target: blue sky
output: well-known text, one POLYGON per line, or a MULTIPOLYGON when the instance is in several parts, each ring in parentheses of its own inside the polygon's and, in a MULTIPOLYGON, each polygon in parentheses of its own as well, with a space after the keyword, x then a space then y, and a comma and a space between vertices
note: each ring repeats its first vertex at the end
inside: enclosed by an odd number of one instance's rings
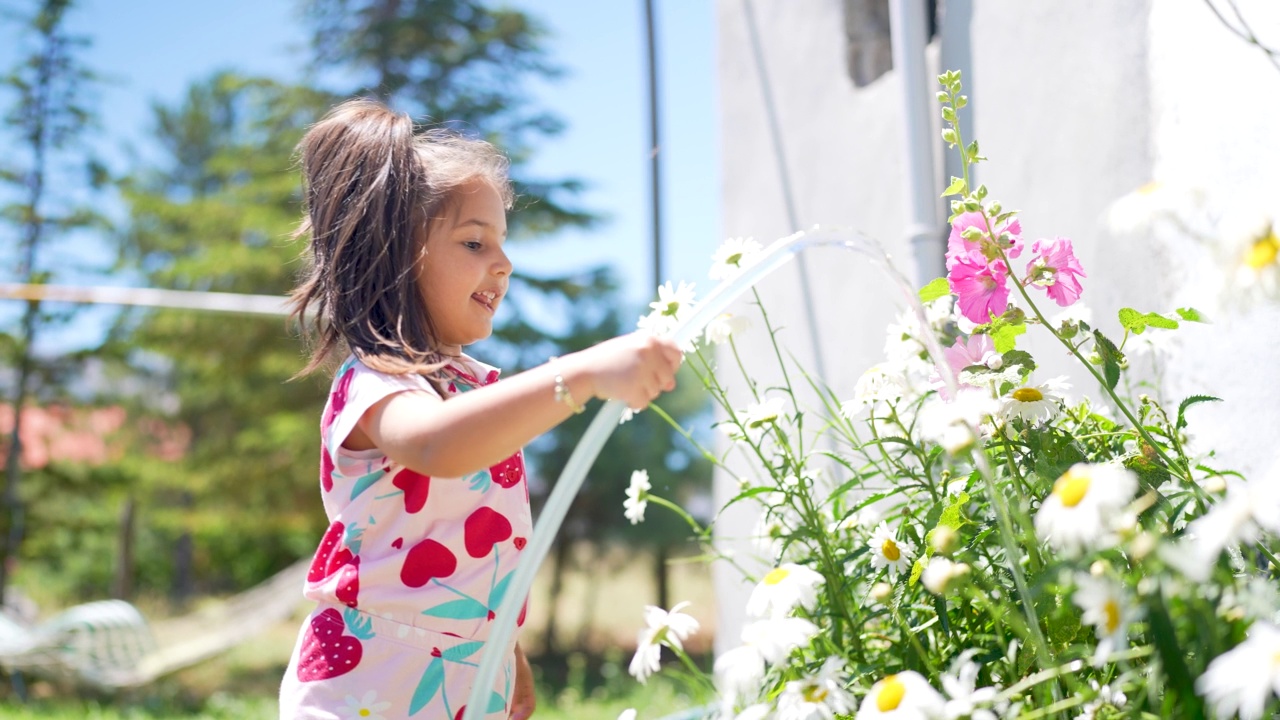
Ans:
MULTIPOLYGON (((566 133, 541 145, 530 166, 534 174, 549 177, 575 176, 587 182, 582 204, 609 219, 594 230, 565 232, 545 239, 512 245, 513 262, 535 273, 608 262, 621 273, 626 301, 640 308, 650 294, 649 155, 647 94, 642 0, 521 0, 509 3, 538 17, 552 33, 547 45, 553 60, 567 71, 558 81, 533 86, 538 102, 567 121, 566 133)), ((306 58, 305 35, 294 0, 222 0, 212 3, 165 0, 81 0, 69 18, 72 30, 93 40, 83 59, 109 81, 101 90, 98 106, 103 122, 95 147, 117 170, 124 170, 126 145, 145 156, 153 101, 173 102, 191 82, 224 68, 285 79, 299 79, 306 58)), ((719 170, 714 68, 714 8, 711 0, 656 0, 662 93, 664 278, 697 281, 701 290, 709 289, 705 272, 719 239, 719 170)), ((0 67, 11 67, 16 57, 13 27, 0 33, 0 67)), ((107 313, 95 312, 69 331, 80 336, 107 313)), ((95 249, 78 245, 61 251, 92 256, 95 249)), ((77 344, 67 338, 49 340, 55 344, 77 344)))

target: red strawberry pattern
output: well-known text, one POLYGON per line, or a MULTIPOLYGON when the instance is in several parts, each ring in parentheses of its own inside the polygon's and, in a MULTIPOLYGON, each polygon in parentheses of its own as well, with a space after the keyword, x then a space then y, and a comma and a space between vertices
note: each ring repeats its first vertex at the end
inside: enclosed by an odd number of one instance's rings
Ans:
POLYGON ((337 586, 335 591, 335 595, 339 601, 348 606, 354 608, 358 606, 359 581, 359 571, 360 559, 357 555, 349 563, 341 567, 337 586))
POLYGON ((351 671, 358 665, 363 655, 363 645, 358 637, 344 634, 345 626, 342 616, 337 609, 328 608, 311 618, 300 649, 297 670, 298 680, 305 683, 338 677, 351 671))
POLYGON ((354 560, 349 549, 340 546, 345 532, 345 525, 340 521, 334 521, 326 532, 315 554, 307 576, 308 582, 319 582, 354 560))
POLYGON ((416 472, 408 468, 404 468, 396 474, 392 482, 394 486, 403 491, 404 508, 407 513, 414 514, 420 512, 426 504, 430 490, 431 478, 416 472))
POLYGON ((321 426, 322 432, 327 430, 337 415, 345 408, 348 398, 351 383, 355 373, 355 366, 347 369, 338 382, 335 389, 331 394, 321 426))
POLYGON ((525 467, 522 453, 518 452, 502 462, 490 468, 490 473, 494 481, 503 488, 512 488, 525 477, 525 467))
POLYGON ((464 537, 466 550, 471 557, 477 559, 486 557, 491 553, 495 544, 511 537, 513 527, 505 516, 489 507, 483 506, 473 512, 464 523, 464 537))
POLYGON ((333 462, 326 448, 322 446, 321 451, 321 482, 324 492, 331 492, 333 488, 333 474, 335 467, 333 462))

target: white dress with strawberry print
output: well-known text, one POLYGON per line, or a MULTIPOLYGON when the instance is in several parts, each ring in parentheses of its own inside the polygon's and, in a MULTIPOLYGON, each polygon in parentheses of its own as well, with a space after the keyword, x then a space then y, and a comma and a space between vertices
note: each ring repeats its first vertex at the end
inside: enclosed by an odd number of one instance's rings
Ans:
MULTIPOLYGON (((425 378, 415 375, 395 376, 373 371, 352 357, 337 372, 321 424, 320 492, 330 524, 310 568, 303 593, 318 604, 303 626, 281 689, 281 718, 456 718, 466 701, 488 632, 532 528, 528 491, 521 451, 496 466, 459 478, 428 477, 395 463, 378 450, 354 451, 341 447, 363 413, 390 394, 407 391, 437 392, 425 378)), ((466 357, 446 369, 449 395, 496 382, 499 370, 466 357)), ((505 718, 514 682, 513 648, 507 648, 507 659, 485 711, 505 718)), ((526 607, 522 607, 518 622, 523 624, 526 607)))

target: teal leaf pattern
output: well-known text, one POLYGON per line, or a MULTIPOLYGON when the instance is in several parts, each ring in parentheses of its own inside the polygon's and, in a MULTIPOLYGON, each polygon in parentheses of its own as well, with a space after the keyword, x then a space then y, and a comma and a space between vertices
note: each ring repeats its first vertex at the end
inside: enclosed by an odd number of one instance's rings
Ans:
POLYGON ((504 577, 492 588, 489 598, 489 608, 495 611, 500 607, 505 595, 507 589, 514 574, 513 570, 504 577))
POLYGON ((465 620, 487 617, 489 608, 479 601, 469 598, 464 598, 447 602, 422 611, 422 615, 452 619, 465 620))
POLYGON ((497 691, 491 693, 491 695, 488 706, 485 712, 489 714, 504 710, 506 704, 504 698, 497 691))
POLYGON ((343 612, 343 616, 345 624, 352 635, 362 640, 368 640, 373 638, 375 634, 372 628, 372 619, 366 615, 353 608, 346 608, 343 612))
POLYGON ((483 641, 472 641, 465 642, 447 649, 442 652, 442 657, 447 660, 457 662, 464 660, 474 654, 484 645, 483 641))
POLYGON ((417 713, 425 707, 436 695, 444 684, 445 672, 443 660, 439 658, 433 658, 431 662, 426 669, 417 686, 411 699, 409 710, 410 715, 417 713))
POLYGON ((470 485, 470 490, 485 493, 487 493, 492 484, 492 478, 489 470, 482 470, 466 478, 470 485))
POLYGON ((352 501, 372 486, 387 473, 381 467, 379 469, 357 478, 353 486, 350 498, 352 501))

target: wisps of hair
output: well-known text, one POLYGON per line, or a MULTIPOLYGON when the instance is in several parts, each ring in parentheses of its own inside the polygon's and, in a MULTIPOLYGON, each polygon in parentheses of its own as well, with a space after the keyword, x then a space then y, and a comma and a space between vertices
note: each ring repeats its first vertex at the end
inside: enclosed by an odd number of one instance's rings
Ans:
POLYGON ((306 375, 349 350, 370 368, 391 374, 436 374, 448 360, 439 353, 436 333, 418 283, 416 268, 431 218, 438 217, 458 187, 478 178, 489 182, 499 193, 509 210, 514 199, 506 157, 489 143, 437 128, 416 134, 412 119, 370 99, 353 99, 337 106, 307 132, 298 146, 305 194, 306 214, 294 237, 310 236, 308 262, 290 299, 292 319, 299 321, 312 343, 310 361, 298 375, 306 375))

